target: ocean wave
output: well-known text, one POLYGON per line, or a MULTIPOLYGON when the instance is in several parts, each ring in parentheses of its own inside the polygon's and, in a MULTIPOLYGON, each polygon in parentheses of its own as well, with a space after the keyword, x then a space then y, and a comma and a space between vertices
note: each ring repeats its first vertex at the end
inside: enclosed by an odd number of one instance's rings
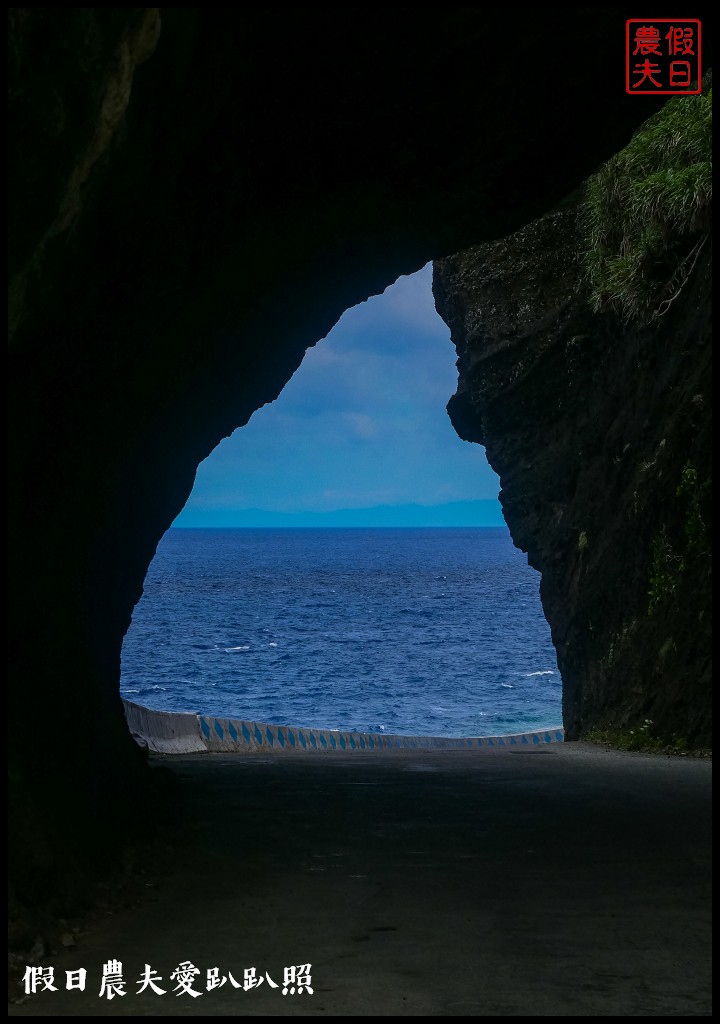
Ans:
POLYGON ((383 735, 478 735, 495 729, 500 714, 505 732, 559 719, 560 669, 533 670, 527 664, 557 664, 537 593, 537 577, 507 538, 475 538, 468 547, 457 531, 371 533, 331 530, 314 533, 177 532, 158 552, 143 599, 123 647, 123 696, 155 707, 171 704, 227 717, 318 727, 335 722, 335 728, 372 728, 383 735), (223 639, 232 631, 253 638, 234 645, 223 639), (238 561, 244 565, 242 589, 238 589, 238 561), (254 655, 248 658, 222 659, 225 653, 254 655), (440 591, 437 585, 453 581, 453 591, 440 591), (151 689, 158 675, 168 681, 151 689), (517 690, 502 696, 499 689, 517 690))

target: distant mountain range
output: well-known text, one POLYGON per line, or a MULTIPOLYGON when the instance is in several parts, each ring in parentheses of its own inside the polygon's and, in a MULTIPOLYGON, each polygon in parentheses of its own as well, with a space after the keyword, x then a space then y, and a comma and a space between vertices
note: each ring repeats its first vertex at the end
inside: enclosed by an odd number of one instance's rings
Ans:
POLYGON ((362 509, 345 509, 327 512, 309 512, 287 513, 255 509, 229 510, 185 509, 172 525, 176 527, 193 528, 326 527, 504 527, 505 523, 497 499, 472 501, 460 501, 430 506, 417 504, 383 505, 362 509))

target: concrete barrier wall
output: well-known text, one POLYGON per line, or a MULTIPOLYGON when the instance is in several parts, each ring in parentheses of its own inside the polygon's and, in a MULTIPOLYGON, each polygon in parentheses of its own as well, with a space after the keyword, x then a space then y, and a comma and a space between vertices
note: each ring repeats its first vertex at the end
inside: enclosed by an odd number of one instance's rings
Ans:
POLYGON ((126 718, 132 736, 141 747, 157 753, 185 753, 200 752, 208 750, 200 734, 198 718, 196 714, 155 711, 123 699, 126 718))
POLYGON ((533 746, 564 742, 564 730, 559 727, 526 733, 479 737, 455 738, 428 736, 408 736, 379 733, 349 732, 294 727, 200 715, 154 711, 124 700, 126 715, 132 735, 141 746, 158 753, 227 752, 249 752, 280 753, 290 751, 319 751, 344 752, 407 749, 465 749, 483 747, 510 747, 533 746))

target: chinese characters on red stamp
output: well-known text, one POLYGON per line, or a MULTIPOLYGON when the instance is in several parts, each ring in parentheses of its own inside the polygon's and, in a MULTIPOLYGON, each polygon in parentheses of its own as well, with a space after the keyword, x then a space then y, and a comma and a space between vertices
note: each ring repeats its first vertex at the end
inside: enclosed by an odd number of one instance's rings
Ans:
POLYGON ((699 19, 677 19, 656 18, 652 19, 629 19, 626 23, 626 90, 628 94, 692 95, 701 93, 701 23, 699 19))

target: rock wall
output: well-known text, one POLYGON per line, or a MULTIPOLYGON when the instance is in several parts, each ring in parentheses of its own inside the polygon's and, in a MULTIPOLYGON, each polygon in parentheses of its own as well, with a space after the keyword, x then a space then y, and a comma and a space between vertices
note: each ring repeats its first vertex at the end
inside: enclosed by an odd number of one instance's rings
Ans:
POLYGON ((593 729, 625 730, 643 728, 667 741, 710 746, 710 546, 711 257, 708 246, 682 295, 654 328, 629 329, 612 316, 591 313, 586 297, 576 211, 570 207, 548 215, 502 241, 477 247, 435 264, 434 286, 437 308, 449 326, 458 354, 459 384, 447 410, 460 437, 486 445, 489 461, 500 477, 502 509, 514 540, 542 574, 541 595, 562 672, 564 725, 571 740, 593 729))

